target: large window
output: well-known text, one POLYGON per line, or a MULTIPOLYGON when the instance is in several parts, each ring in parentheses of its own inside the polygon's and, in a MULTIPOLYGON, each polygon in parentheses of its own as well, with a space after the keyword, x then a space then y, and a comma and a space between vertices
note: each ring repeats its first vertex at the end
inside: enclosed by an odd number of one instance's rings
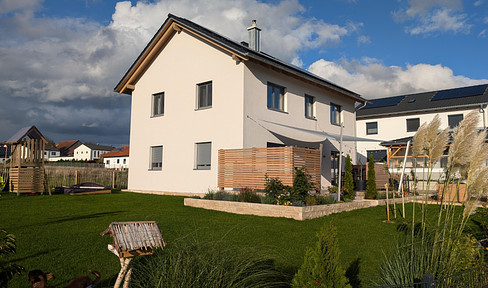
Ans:
POLYGON ((280 111, 285 111, 284 108, 284 104, 285 100, 284 98, 285 88, 271 83, 268 83, 267 96, 267 108, 272 109, 280 111))
POLYGON ((331 151, 330 164, 331 162, 331 184, 335 186, 339 185, 338 184, 339 163, 339 152, 335 151, 331 151))
POLYGON ((211 167, 211 142, 204 142, 200 143, 196 143, 196 163, 195 168, 199 170, 209 170, 211 167))
POLYGON ((406 119, 407 132, 416 132, 418 129, 420 125, 420 119, 418 118, 414 118, 410 119, 406 119))
POLYGON ((452 129, 457 126, 459 125, 459 124, 463 119, 463 114, 457 114, 453 115, 448 115, 448 123, 450 128, 452 129))
POLYGON ((378 123, 376 122, 367 122, 366 125, 366 133, 367 135, 371 135, 378 134, 378 123))
POLYGON ((330 106, 330 121, 332 124, 339 125, 341 124, 341 107, 342 106, 331 103, 330 106))
POLYGON ((308 118, 314 119, 315 117, 315 108, 314 110, 315 102, 315 97, 309 95, 305 95, 305 117, 308 118))
POLYGON ((150 150, 151 156, 150 155, 151 161, 150 169, 153 170, 162 170, 162 162, 163 146, 152 146, 150 150))
POLYGON ((162 93, 153 94, 152 97, 152 116, 160 116, 164 114, 164 92, 160 92, 162 93))
POLYGON ((203 83, 197 84, 197 109, 208 108, 212 107, 212 83, 211 81, 203 83))

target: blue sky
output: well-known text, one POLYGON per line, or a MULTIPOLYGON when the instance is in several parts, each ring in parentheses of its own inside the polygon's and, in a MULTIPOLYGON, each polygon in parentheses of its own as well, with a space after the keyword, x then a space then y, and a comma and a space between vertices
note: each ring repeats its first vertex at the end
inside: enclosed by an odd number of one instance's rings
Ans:
POLYGON ((165 19, 168 13, 186 18, 237 41, 247 40, 247 28, 254 18, 262 29, 262 45, 265 52, 299 66, 369 98, 373 98, 425 91, 488 83, 486 49, 488 45, 488 0, 469 1, 451 0, 384 0, 380 1, 352 0, 281 0, 260 1, 250 0, 206 0, 124 1, 101 0, 0 0, 0 108, 0 141, 7 139, 23 126, 35 125, 48 137, 57 142, 74 139, 112 145, 128 144, 129 138, 130 97, 111 92, 114 87, 165 19))

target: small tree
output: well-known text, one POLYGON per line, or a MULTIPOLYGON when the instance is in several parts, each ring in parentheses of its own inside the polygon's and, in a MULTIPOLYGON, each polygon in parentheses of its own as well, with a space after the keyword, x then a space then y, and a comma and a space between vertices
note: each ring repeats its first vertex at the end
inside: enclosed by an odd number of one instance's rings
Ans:
POLYGON ((351 200, 353 199, 354 189, 354 184, 352 170, 353 170, 350 155, 348 154, 347 153, 345 165, 344 184, 344 188, 343 195, 344 199, 348 199, 351 200))
POLYGON ((311 177, 308 173, 307 175, 305 168, 299 168, 295 167, 295 175, 293 183, 293 200, 305 201, 306 196, 308 195, 310 191, 314 188, 315 184, 311 181, 311 177))
POLYGON ((9 281, 16 275, 20 275, 24 271, 23 267, 13 263, 9 263, 2 260, 3 256, 16 253, 16 239, 14 235, 7 233, 8 232, 0 227, 0 288, 7 287, 9 281))
POLYGON ((317 232, 318 240, 314 248, 310 247, 307 250, 305 255, 304 262, 296 274, 292 281, 292 287, 342 287, 351 287, 348 283, 347 285, 348 280, 345 276, 345 271, 341 266, 339 262, 340 251, 337 246, 336 229, 331 223, 323 225, 324 226, 318 234, 317 232))
POLYGON ((365 197, 368 199, 372 199, 376 198, 377 194, 376 181, 374 166, 374 160, 372 154, 370 154, 368 162, 367 182, 366 187, 366 192, 365 197))

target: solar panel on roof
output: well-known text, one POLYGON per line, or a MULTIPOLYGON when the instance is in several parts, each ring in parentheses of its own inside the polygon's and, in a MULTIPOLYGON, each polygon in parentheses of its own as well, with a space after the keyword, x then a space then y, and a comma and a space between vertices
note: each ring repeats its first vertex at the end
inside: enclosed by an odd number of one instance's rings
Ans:
POLYGON ((405 96, 395 96, 397 97, 392 97, 386 98, 369 100, 373 103, 372 104, 368 104, 362 109, 377 108, 382 107, 386 107, 395 106, 402 101, 405 96))
POLYGON ((466 97, 475 96, 484 94, 485 91, 488 86, 488 84, 484 84, 482 85, 481 85, 466 87, 452 89, 439 91, 432 97, 431 101, 442 100, 452 99, 466 97))

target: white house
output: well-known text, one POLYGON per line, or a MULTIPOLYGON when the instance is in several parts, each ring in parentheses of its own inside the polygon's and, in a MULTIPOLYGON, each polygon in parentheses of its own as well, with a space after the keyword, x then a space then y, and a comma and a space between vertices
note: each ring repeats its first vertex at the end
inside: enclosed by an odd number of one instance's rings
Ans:
MULTIPOLYGON (((260 50, 260 30, 254 22, 248 29, 250 36, 249 44, 236 42, 190 21, 170 14, 161 27, 115 88, 116 92, 132 95, 130 139, 130 166, 128 188, 133 191, 156 192, 203 193, 217 188, 218 150, 223 149, 284 146, 297 146, 321 149, 321 189, 325 189, 336 180, 339 144, 333 136, 317 140, 313 133, 327 133, 338 136, 342 130, 339 123, 343 123, 343 134, 346 138, 355 136, 355 103, 366 101, 355 93, 308 72, 272 57, 260 50)), ((344 142, 343 148, 344 154, 356 155, 355 142, 344 142)))
POLYGON ((105 168, 118 169, 128 169, 129 167, 129 146, 121 146, 105 154, 103 154, 103 161, 105 165, 105 168))
POLYGON ((57 158, 58 160, 61 155, 60 154, 60 150, 57 148, 53 146, 46 145, 45 147, 44 154, 44 160, 49 161, 56 161, 57 158))
POLYGON ((80 145, 74 149, 74 160, 82 160, 91 161, 99 159, 102 155, 114 149, 110 146, 106 146, 90 143, 85 143, 80 145))
MULTIPOLYGON (((425 122, 430 122, 438 113, 440 117, 443 129, 447 127, 454 128, 470 111, 479 111, 479 129, 486 129, 487 122, 488 84, 480 85, 420 93, 375 99, 371 100, 365 107, 357 111, 357 137, 386 140, 382 143, 376 142, 357 142, 358 159, 363 163, 367 163, 367 157, 372 153, 376 162, 385 162, 387 157, 387 147, 406 145, 408 140, 412 139, 418 128, 425 122)), ((438 173, 442 173, 442 167, 436 167, 438 173)), ((441 161, 440 166, 444 166, 445 162, 441 161)))

